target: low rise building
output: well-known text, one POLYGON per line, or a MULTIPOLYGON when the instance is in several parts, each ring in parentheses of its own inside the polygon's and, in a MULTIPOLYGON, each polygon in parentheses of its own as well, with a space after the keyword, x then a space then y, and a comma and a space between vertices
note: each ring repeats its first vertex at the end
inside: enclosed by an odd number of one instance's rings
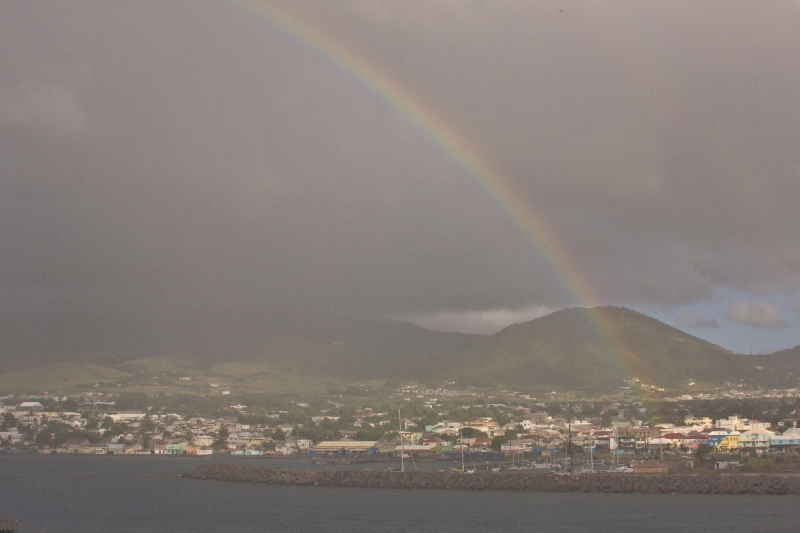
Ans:
POLYGON ((617 442, 618 447, 627 451, 644 450, 649 446, 650 439, 660 437, 660 432, 658 429, 646 427, 629 427, 627 428, 619 428, 617 431, 617 442))
POLYGON ((166 455, 166 444, 163 440, 159 439, 152 439, 150 442, 149 448, 154 455, 166 455))
POLYGON ((776 433, 766 429, 751 429, 741 433, 740 438, 740 447, 742 451, 764 451, 770 449, 771 438, 776 435, 776 433))
POLYGON ((143 420, 147 415, 144 413, 114 413, 112 414, 106 414, 104 418, 110 418, 114 422, 130 422, 143 420))
POLYGON ((791 428, 786 430, 783 434, 777 434, 770 437, 770 447, 778 449, 785 449, 791 447, 800 447, 800 428, 791 428))
POLYGON ((167 443, 165 446, 165 453, 171 455, 179 455, 186 454, 188 443, 185 441, 181 441, 179 442, 167 443))
POLYGON ((313 448, 315 452, 320 453, 354 452, 366 452, 371 448, 376 447, 378 441, 323 441, 316 444, 313 448))
POLYGON ((11 444, 16 444, 22 441, 22 434, 18 433, 16 429, 12 431, 4 431, 0 432, 0 441, 7 441, 11 444))
POLYGON ((109 443, 105 446, 107 446, 107 454, 124 454, 126 449, 126 445, 122 443, 109 443))
POLYGON ((192 443, 200 447, 205 447, 210 446, 214 443, 214 438, 210 436, 206 435, 198 435, 193 438, 192 443))
POLYGON ((691 426, 703 428, 708 427, 708 428, 712 427, 712 422, 711 418, 707 417, 695 417, 691 416, 684 419, 684 423, 688 426, 691 426))
POLYGON ((526 420, 530 420, 534 424, 542 425, 550 423, 553 420, 547 412, 540 411, 538 412, 531 413, 525 416, 526 420))
POLYGON ((61 447, 57 449, 57 453, 79 453, 80 448, 90 444, 88 440, 84 438, 70 438, 65 441, 61 446, 61 447))
POLYGON ((314 445, 313 440, 309 439, 294 439, 287 441, 287 445, 296 448, 300 450, 307 450, 312 449, 314 445))
POLYGON ((39 402, 22 402, 19 407, 19 411, 22 411, 28 413, 40 413, 44 411, 44 406, 39 402))
POLYGON ((740 433, 736 431, 715 430, 708 433, 707 438, 707 444, 716 450, 725 453, 739 450, 740 445, 740 433))

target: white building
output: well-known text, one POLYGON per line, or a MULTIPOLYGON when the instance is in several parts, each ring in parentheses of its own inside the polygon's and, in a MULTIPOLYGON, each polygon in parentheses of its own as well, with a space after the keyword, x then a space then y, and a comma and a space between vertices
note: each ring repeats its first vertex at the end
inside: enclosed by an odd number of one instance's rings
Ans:
POLYGON ((193 438, 192 443, 195 445, 204 447, 206 446, 210 446, 214 443, 214 438, 210 436, 206 435, 198 435, 193 438))
POLYGON ((9 441, 12 445, 20 442, 23 436, 15 430, 13 431, 0 432, 0 441, 5 440, 9 441))
POLYGON ((736 430, 738 431, 742 430, 744 425, 750 421, 746 419, 740 419, 737 415, 733 415, 725 419, 721 419, 717 420, 714 427, 725 430, 732 431, 736 430))
POLYGON ((309 439, 298 439, 287 442, 287 445, 296 448, 300 450, 307 450, 313 448, 313 440, 309 439))
POLYGON ((114 414, 106 414, 105 417, 110 419, 114 422, 118 422, 122 421, 125 422, 136 421, 144 419, 147 415, 144 413, 118 413, 114 414))
POLYGON ((37 402, 22 402, 19 407, 19 411, 30 412, 39 412, 43 411, 44 407, 41 403, 37 402))
POLYGON ((688 426, 697 427, 708 428, 712 427, 712 420, 708 417, 686 417, 684 423, 688 426))
POLYGON ((377 441, 321 441, 314 448, 317 452, 326 453, 337 452, 343 450, 347 450, 351 452, 365 452, 370 448, 377 446, 377 441))

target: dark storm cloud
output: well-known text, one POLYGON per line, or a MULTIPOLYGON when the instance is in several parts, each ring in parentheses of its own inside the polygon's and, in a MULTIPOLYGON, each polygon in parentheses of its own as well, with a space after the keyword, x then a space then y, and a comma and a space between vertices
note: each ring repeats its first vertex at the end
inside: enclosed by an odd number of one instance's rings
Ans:
MULTIPOLYGON (((490 324, 510 308, 526 315, 574 302, 535 248, 449 158, 373 96, 314 53, 234 3, 153 2, 5 2, 0 5, 0 270, 7 314, 77 309, 159 315, 237 308, 284 309, 391 315, 419 312, 447 323, 458 318, 490 324)), ((604 302, 666 305, 708 297, 717 286, 749 290, 792 290, 799 278, 800 126, 799 8, 796 3, 675 2, 471 3, 448 1, 392 2, 355 0, 348 2, 286 2, 287 8, 365 53, 411 90, 424 97, 504 170, 563 242, 604 302)))

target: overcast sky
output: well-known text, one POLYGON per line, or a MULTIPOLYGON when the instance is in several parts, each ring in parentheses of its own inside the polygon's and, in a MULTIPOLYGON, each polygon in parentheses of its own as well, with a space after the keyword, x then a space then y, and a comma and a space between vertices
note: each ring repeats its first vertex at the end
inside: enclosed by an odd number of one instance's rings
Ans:
MULTIPOLYGON (((327 58, 242 4, 234 1, 67 1, 5 0, 0 3, 0 283, 3 315, 41 321, 55 310, 153 317, 232 309, 294 310, 405 318, 438 329, 487 332, 567 306, 581 305, 531 240, 457 163, 415 126, 327 58)), ((292 12, 297 19, 367 58, 407 92, 423 100, 499 169, 567 251, 601 303, 633 307, 698 336, 742 352, 775 350, 800 344, 800 30, 800 2, 704 1, 356 0, 263 2, 292 12)))

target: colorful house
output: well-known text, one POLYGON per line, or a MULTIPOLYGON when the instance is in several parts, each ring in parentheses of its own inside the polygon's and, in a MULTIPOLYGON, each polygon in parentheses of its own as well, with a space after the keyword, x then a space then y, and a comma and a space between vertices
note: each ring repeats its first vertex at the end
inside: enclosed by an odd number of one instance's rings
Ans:
POLYGON ((708 433, 708 445, 716 450, 724 453, 725 452, 737 451, 740 446, 740 433, 737 431, 716 430, 708 433))
POLYGON ((186 454, 187 452, 188 443, 185 441, 180 441, 182 442, 170 443, 166 444, 165 449, 165 454, 177 455, 186 454))

